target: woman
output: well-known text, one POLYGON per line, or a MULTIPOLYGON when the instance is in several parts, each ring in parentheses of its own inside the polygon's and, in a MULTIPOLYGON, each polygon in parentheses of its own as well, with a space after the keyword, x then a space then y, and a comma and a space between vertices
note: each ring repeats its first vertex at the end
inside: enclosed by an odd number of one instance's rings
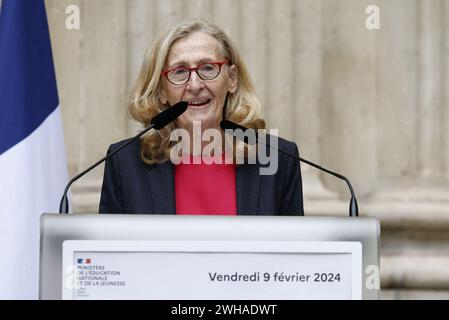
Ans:
MULTIPOLYGON (((132 117, 146 126, 156 114, 180 101, 188 101, 188 109, 177 120, 158 131, 151 131, 139 141, 131 144, 106 162, 99 213, 178 214, 214 214, 239 215, 252 214, 275 215, 303 215, 303 205, 300 167, 298 161, 293 158, 279 154, 277 172, 272 175, 259 175, 260 164, 207 164, 203 161, 199 164, 182 163, 175 165, 170 160, 170 154, 177 142, 170 139, 174 130, 182 129, 189 133, 191 146, 202 139, 194 132, 196 127, 203 132, 209 129, 219 130, 220 120, 227 119, 252 129, 265 129, 265 122, 260 116, 260 107, 246 69, 234 44, 222 30, 202 20, 193 20, 175 26, 160 33, 145 58, 131 96, 129 110, 132 117)), ((297 146, 293 143, 279 138, 278 147, 298 155, 297 146)), ((204 141, 196 151, 192 148, 181 156, 197 160, 205 146, 204 141)), ((110 146, 108 152, 113 151, 125 141, 110 146)))

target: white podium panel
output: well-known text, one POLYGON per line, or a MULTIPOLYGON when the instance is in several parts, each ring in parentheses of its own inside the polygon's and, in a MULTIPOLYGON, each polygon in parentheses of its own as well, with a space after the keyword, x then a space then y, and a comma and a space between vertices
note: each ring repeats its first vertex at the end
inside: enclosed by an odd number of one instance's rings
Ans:
POLYGON ((62 295, 64 299, 134 299, 219 300, 262 299, 362 299, 362 246, 360 242, 340 241, 139 241, 69 240, 63 242, 63 264, 62 295))

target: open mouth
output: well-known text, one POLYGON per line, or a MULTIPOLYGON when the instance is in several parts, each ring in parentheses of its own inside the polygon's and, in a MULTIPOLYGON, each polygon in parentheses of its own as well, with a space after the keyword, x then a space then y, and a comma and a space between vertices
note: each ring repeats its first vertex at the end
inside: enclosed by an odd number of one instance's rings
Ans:
POLYGON ((188 102, 189 107, 201 107, 206 105, 210 103, 211 99, 207 98, 203 99, 192 100, 188 102))

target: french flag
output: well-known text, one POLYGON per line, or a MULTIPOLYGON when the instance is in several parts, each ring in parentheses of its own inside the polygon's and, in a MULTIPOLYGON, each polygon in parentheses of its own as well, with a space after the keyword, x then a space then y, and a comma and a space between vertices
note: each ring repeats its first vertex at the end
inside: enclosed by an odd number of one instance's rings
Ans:
POLYGON ((45 212, 58 212, 59 200, 67 180, 67 168, 62 127, 47 19, 43 0, 2 0, 0 12, 0 257, 0 299, 36 299, 38 295, 39 235, 39 216, 45 212))

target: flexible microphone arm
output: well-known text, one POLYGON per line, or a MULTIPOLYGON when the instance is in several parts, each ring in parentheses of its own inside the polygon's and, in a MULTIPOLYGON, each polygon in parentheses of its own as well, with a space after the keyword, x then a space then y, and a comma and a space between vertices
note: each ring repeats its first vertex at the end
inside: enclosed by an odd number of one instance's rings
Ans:
MULTIPOLYGON (((359 215, 358 212, 358 205, 353 188, 348 178, 340 174, 327 169, 320 166, 310 161, 293 154, 284 150, 280 149, 278 149, 278 151, 289 156, 296 158, 305 163, 309 165, 325 172, 343 180, 347 183, 349 189, 351 194, 351 198, 349 208, 349 215, 352 217, 356 217, 359 215)), ((259 142, 266 145, 268 144, 262 142, 258 140, 258 142, 259 142)), ((272 148, 269 144, 268 147, 272 148)))
MULTIPOLYGON (((284 154, 297 159, 309 165, 325 172, 345 181, 349 189, 351 194, 351 198, 349 208, 349 215, 352 217, 359 217, 358 208, 358 204, 356 198, 355 193, 349 179, 342 175, 325 168, 312 162, 287 151, 277 148, 276 149, 270 145, 259 140, 256 132, 256 137, 255 142, 248 138, 247 140, 250 144, 261 143, 284 154)), ((233 122, 228 120, 222 120, 220 124, 221 128, 226 132, 226 130, 241 130, 243 132, 249 129, 233 122)), ((243 139, 242 135, 232 134, 241 140, 243 139)))
POLYGON ((77 180, 96 167, 104 161, 111 157, 129 144, 154 127, 154 124, 152 124, 140 132, 134 137, 121 146, 117 149, 110 153, 105 156, 83 171, 73 177, 68 183, 65 188, 64 193, 61 200, 60 205, 59 213, 63 213, 67 214, 69 210, 69 205, 68 200, 67 193, 71 185, 77 180))
POLYGON ((153 128, 157 130, 161 129, 174 120, 184 112, 188 108, 188 103, 182 101, 165 110, 156 116, 152 119, 150 125, 144 129, 131 139, 112 152, 108 154, 83 171, 76 175, 68 182, 66 186, 60 203, 59 212, 60 214, 63 213, 67 214, 69 211, 69 204, 67 194, 70 187, 74 182, 96 167, 104 161, 111 157, 115 154, 147 132, 153 128))

